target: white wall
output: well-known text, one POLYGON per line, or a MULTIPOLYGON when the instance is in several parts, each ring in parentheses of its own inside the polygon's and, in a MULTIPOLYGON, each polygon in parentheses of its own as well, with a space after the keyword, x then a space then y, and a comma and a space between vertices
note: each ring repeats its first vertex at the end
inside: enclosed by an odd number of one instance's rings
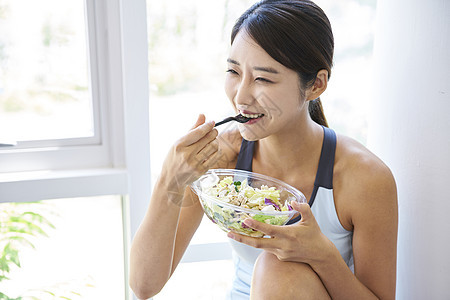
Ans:
POLYGON ((398 253, 397 299, 450 299, 450 42, 450 0, 396 0, 379 0, 375 41, 375 83, 368 138, 368 146, 387 163, 393 172, 397 182, 399 201, 399 230, 398 253))

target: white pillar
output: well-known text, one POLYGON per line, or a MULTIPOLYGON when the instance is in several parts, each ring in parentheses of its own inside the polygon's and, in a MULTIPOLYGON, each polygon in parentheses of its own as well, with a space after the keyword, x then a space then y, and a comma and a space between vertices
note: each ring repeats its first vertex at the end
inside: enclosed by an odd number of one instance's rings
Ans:
POLYGON ((385 161, 393 172, 397 182, 399 202, 399 228, 397 278, 397 299, 403 300, 424 299, 450 299, 450 0, 379 0, 377 10, 377 24, 374 54, 375 77, 373 102, 369 124, 368 147, 385 161))

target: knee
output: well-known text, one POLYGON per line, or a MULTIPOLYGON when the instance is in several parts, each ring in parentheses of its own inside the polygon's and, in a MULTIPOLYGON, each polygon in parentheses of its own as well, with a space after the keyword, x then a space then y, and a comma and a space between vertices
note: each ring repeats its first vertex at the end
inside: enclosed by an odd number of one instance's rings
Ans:
POLYGON ((314 271, 308 264, 292 262, 282 262, 273 254, 264 251, 258 258, 255 264, 252 281, 251 290, 251 299, 305 299, 331 299, 318 275, 314 271))

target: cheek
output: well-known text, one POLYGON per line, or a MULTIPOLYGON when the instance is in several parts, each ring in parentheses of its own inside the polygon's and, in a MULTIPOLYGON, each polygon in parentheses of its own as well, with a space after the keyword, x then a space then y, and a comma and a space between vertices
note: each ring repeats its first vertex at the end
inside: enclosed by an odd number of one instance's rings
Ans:
POLYGON ((226 79, 224 85, 224 89, 227 96, 231 103, 233 103, 233 99, 235 95, 235 91, 233 81, 229 79, 226 79))
POLYGON ((286 95, 286 97, 279 99, 283 100, 276 103, 276 108, 272 109, 273 121, 278 124, 288 122, 292 122, 296 120, 303 115, 303 110, 305 109, 304 105, 304 101, 294 96, 296 95, 286 95))

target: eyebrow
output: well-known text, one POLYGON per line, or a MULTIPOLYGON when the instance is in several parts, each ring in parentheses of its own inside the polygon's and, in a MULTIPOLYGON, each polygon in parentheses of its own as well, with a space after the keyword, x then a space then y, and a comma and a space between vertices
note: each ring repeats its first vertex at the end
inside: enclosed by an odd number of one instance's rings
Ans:
MULTIPOLYGON (((252 68, 257 71, 262 71, 275 74, 279 74, 279 72, 275 69, 271 67, 259 67, 257 66, 252 68)), ((227 61, 229 63, 234 64, 238 66, 240 66, 240 63, 232 59, 228 58, 227 61)))

